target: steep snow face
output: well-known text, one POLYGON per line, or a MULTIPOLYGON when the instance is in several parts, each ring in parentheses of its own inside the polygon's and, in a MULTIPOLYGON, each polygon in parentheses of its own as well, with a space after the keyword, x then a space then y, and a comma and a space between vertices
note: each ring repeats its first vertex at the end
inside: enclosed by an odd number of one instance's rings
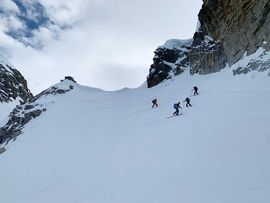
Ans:
POLYGON ((12 102, 6 103, 0 103, 0 126, 2 126, 7 122, 8 118, 8 116, 10 113, 15 107, 15 106, 19 104, 19 99, 13 101, 12 102))
POLYGON ((201 23, 198 19, 195 32, 198 32, 201 28, 201 23))
POLYGON ((269 78, 256 72, 233 77, 228 68, 219 73, 203 76, 198 75, 190 76, 185 72, 173 81, 168 81, 150 89, 143 86, 137 89, 107 92, 76 85, 73 90, 61 95, 41 97, 40 101, 48 110, 26 125, 21 136, 14 142, 10 142, 5 153, 0 155, 0 181, 1 201, 7 203, 46 203, 50 202, 81 203, 91 202, 98 203, 169 203, 195 203, 239 203, 270 202, 270 165, 269 161, 270 147, 270 132, 269 128, 270 112, 269 78), (191 99, 192 108, 183 107, 183 115, 167 119, 174 111, 172 107, 175 102, 184 100, 188 95, 191 99), (193 85, 199 86, 199 96, 191 97, 191 89, 193 85), (151 99, 158 97, 159 108, 151 109, 151 99))
POLYGON ((231 67, 233 69, 233 73, 236 74, 246 74, 250 72, 255 70, 260 72, 264 72, 270 76, 270 51, 267 51, 266 46, 268 47, 270 46, 266 41, 264 45, 265 46, 258 48, 256 52, 250 55, 247 55, 247 53, 244 54, 240 60, 231 67))

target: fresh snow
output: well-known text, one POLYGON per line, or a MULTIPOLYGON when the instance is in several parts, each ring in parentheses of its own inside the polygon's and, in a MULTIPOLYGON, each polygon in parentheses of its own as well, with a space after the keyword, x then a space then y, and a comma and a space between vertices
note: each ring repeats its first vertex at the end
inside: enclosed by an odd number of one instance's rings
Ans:
POLYGON ((200 20, 198 20, 196 26, 196 31, 195 29, 196 32, 200 31, 201 25, 200 20))
POLYGON ((202 76, 190 76, 186 73, 150 89, 144 85, 136 89, 125 89, 114 92, 107 92, 78 85, 68 81, 58 84, 61 89, 71 85, 75 86, 73 90, 62 95, 46 96, 37 101, 48 109, 39 117, 33 120, 23 129, 24 133, 14 142, 10 142, 5 153, 0 155, 0 198, 3 203, 155 203, 259 203, 270 203, 270 130, 269 126, 270 116, 270 79, 262 74, 250 74, 233 77, 230 69, 226 69, 219 73, 202 76), (183 107, 183 115, 172 119, 165 119, 174 112, 173 102, 182 101, 190 95, 192 108, 183 107), (158 97, 159 108, 151 109, 151 99, 158 97), (199 86, 199 96, 191 96, 192 85, 199 86))
MULTIPOLYGON (((244 68, 248 67, 251 64, 249 63, 255 62, 261 64, 268 63, 269 65, 270 61, 270 51, 268 51, 264 48, 263 47, 259 47, 255 52, 249 55, 247 55, 247 52, 245 52, 240 60, 234 64, 233 64, 231 68, 234 70, 238 69, 239 67, 244 68)), ((264 41, 263 44, 265 45, 269 43, 264 41)), ((265 71, 265 73, 270 74, 270 71, 265 71)), ((260 69, 261 67, 257 68, 260 69)), ((255 73, 257 72, 252 72, 255 73)))
POLYGON ((5 71, 6 73, 10 75, 14 74, 13 73, 13 72, 10 68, 16 69, 9 61, 3 50, 2 51, 0 46, 0 63, 3 67, 4 65, 5 71))
POLYGON ((8 60, 8 56, 9 56, 6 50, 2 47, 0 47, 0 63, 3 62, 9 61, 8 60))
POLYGON ((159 48, 175 49, 180 49, 184 46, 190 47, 192 43, 193 39, 180 40, 178 39, 169 39, 171 40, 167 40, 164 45, 160 46, 159 48))
POLYGON ((15 105, 18 105, 20 100, 18 97, 17 99, 12 101, 8 103, 3 102, 2 104, 0 101, 0 126, 6 125, 5 124, 8 120, 8 116, 12 110, 17 106, 15 105))

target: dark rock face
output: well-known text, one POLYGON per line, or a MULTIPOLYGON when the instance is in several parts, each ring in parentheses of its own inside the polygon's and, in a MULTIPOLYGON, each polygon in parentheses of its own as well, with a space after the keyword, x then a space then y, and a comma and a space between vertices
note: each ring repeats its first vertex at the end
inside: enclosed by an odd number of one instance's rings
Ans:
MULTIPOLYGON (((184 60, 188 62, 184 68, 177 66, 175 60, 179 55, 180 50, 167 49, 162 50, 162 54, 158 54, 159 48, 155 53, 154 63, 151 66, 147 80, 148 88, 158 84, 165 79, 170 79, 173 72, 182 73, 180 72, 190 66, 190 74, 207 74, 217 72, 226 67, 227 64, 231 66, 240 60, 244 55, 249 56, 258 50, 258 48, 263 47, 265 51, 262 55, 270 55, 270 46, 265 44, 270 42, 270 0, 203 0, 203 6, 198 15, 201 26, 194 35, 192 44, 189 49, 184 60), (169 55, 169 57, 163 57, 169 55)), ((259 56, 261 57, 251 59, 249 63, 244 66, 241 65, 232 71, 235 74, 244 74, 254 70, 261 71, 270 70, 270 60, 267 60, 267 57, 259 56)), ((178 58, 177 63, 180 63, 181 58, 178 58)))
POLYGON ((188 54, 190 50, 190 47, 184 46, 180 49, 176 49, 176 48, 171 49, 165 48, 158 48, 155 52, 155 56, 153 60, 153 64, 151 66, 148 77, 147 78, 147 84, 149 88, 154 86, 166 79, 170 79, 173 75, 174 76, 181 74, 185 69, 185 68, 189 66, 188 54))
POLYGON ((0 154, 4 153, 6 151, 5 147, 1 147, 0 150, 0 154))
POLYGON ((268 0, 203 0, 204 3, 199 14, 199 19, 201 23, 201 31, 212 37, 216 41, 220 41, 223 43, 224 51, 228 63, 231 65, 238 61, 246 51, 248 56, 249 55, 255 52, 258 48, 262 46, 264 41, 270 42, 270 1, 268 0))
POLYGON ((27 86, 27 83, 23 76, 20 73, 20 72, 15 69, 12 68, 8 65, 2 62, 0 62, 0 102, 9 102, 19 97, 24 101, 26 101, 32 98, 33 96, 27 86))
MULTIPOLYGON (((72 76, 65 76, 65 80, 69 80, 75 83, 77 83, 72 76)), ((63 81, 62 79, 61 81, 63 81)))
POLYGON ((61 88, 57 86, 53 86, 50 88, 42 92, 36 96, 18 106, 10 113, 8 121, 4 127, 0 128, 0 145, 4 143, 8 144, 7 143, 11 140, 15 140, 21 133, 22 135, 22 130, 25 125, 33 119, 41 115, 43 112, 47 111, 43 104, 39 102, 39 98, 51 95, 64 94, 74 89, 74 85, 70 85, 66 88, 61 88))
POLYGON ((226 66, 226 59, 223 48, 222 43, 215 41, 208 36, 202 32, 196 32, 194 35, 192 44, 190 46, 186 45, 180 46, 182 47, 158 48, 155 52, 155 56, 148 75, 147 79, 147 83, 149 88, 154 86, 158 84, 164 80, 169 79, 182 73, 188 68, 190 68, 190 73, 193 74, 197 73, 202 74, 206 74, 220 71, 222 69, 226 66))
POLYGON ((220 42, 215 41, 205 34, 206 33, 200 32, 196 32, 194 35, 193 42, 190 53, 189 54, 189 59, 191 67, 190 68, 190 73, 193 74, 199 73, 200 74, 207 74, 211 73, 218 72, 226 66, 226 58, 224 52, 222 43, 220 42))

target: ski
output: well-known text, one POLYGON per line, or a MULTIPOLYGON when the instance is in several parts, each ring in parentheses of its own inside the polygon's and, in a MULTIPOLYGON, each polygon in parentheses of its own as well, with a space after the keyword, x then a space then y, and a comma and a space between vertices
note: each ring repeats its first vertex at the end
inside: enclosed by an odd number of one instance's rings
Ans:
POLYGON ((167 117, 167 119, 175 117, 182 115, 183 114, 177 114, 179 115, 174 115, 167 117))

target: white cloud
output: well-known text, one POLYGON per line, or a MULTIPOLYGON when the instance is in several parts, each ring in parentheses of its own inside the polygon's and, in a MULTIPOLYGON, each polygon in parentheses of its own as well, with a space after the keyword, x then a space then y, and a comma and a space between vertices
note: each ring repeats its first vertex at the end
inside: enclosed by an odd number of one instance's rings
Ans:
POLYGON ((17 6, 13 1, 9 0, 1 0, 1 8, 5 10, 7 12, 19 12, 19 8, 17 6))
POLYGON ((24 26, 20 20, 16 17, 12 15, 13 16, 11 16, 7 18, 7 22, 6 26, 11 27, 15 29, 20 29, 24 28, 24 26))
MULTIPOLYGON (((46 45, 42 50, 35 50, 30 47, 19 46, 13 39, 8 44, 4 42, 13 57, 12 62, 27 78, 30 88, 36 93, 59 81, 66 75, 72 75, 81 84, 102 88, 108 90, 118 89, 125 86, 134 87, 139 85, 145 81, 153 57, 153 53, 156 48, 170 38, 188 38, 192 37, 196 27, 197 17, 201 2, 197 0, 191 0, 188 2, 184 0, 157 1, 151 0, 146 1, 140 0, 134 1, 128 0, 102 1, 97 0, 93 1, 80 0, 76 1, 52 0, 41 0, 49 12, 51 18, 56 19, 61 24, 72 23, 72 28, 60 33, 60 39, 54 40, 58 32, 57 28, 52 27, 39 29, 35 33, 35 38, 44 41, 46 45)), ((4 41, 2 37, 8 38, 0 33, 0 44, 4 41)))
POLYGON ((75 0, 77 1, 71 0, 40 0, 40 1, 45 7, 47 12, 52 20, 58 24, 63 25, 71 25, 84 18, 86 14, 87 16, 89 6, 92 1, 86 0, 75 0))
POLYGON ((20 29, 24 28, 24 26, 20 20, 16 17, 12 15, 9 16, 4 18, 0 18, 0 22, 1 28, 0 30, 3 32, 9 31, 11 29, 20 29))
MULTIPOLYGON (((4 33, 5 32, 0 32, 0 46, 4 48, 8 51, 10 51, 10 54, 13 54, 13 51, 11 50, 16 50, 17 47, 24 47, 24 46, 20 44, 20 43, 4 33)), ((5 31, 6 27, 6 22, 0 20, 0 29, 1 31, 5 31)))

